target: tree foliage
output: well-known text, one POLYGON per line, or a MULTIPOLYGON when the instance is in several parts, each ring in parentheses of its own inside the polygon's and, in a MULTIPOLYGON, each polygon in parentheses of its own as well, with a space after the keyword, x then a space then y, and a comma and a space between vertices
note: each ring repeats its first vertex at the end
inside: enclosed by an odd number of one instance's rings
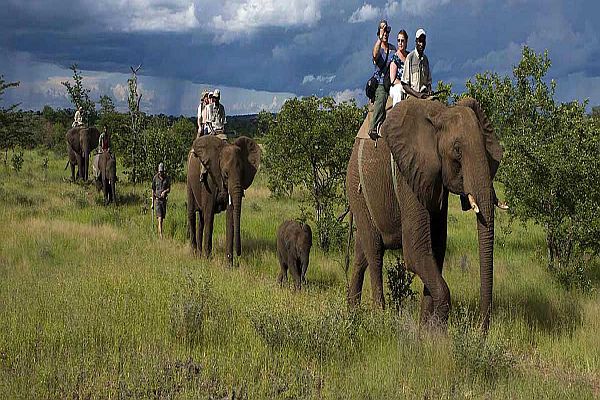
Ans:
POLYGON ((331 97, 307 97, 302 99, 294 98, 286 101, 276 119, 270 113, 262 112, 258 118, 261 129, 266 127, 264 164, 268 174, 268 186, 276 196, 288 195, 298 186, 304 188, 309 194, 310 201, 315 211, 315 220, 321 248, 327 250, 332 243, 335 227, 334 210, 344 201, 343 188, 347 163, 350 156, 354 138, 364 118, 364 110, 357 107, 354 102, 345 102, 337 104, 331 97))
POLYGON ((66 81, 60 82, 66 88, 74 108, 82 107, 82 116, 84 123, 89 126, 93 125, 96 121, 97 115, 94 102, 89 97, 90 89, 84 87, 83 82, 83 77, 77 68, 77 64, 73 64, 70 68, 73 72, 73 83, 66 81))
POLYGON ((581 261, 582 257, 575 259, 573 255, 588 252, 598 253, 600 249, 600 165, 600 137, 597 124, 585 112, 586 102, 556 103, 554 97, 556 82, 545 79, 551 63, 547 53, 537 54, 530 48, 524 46, 520 63, 514 68, 512 77, 487 72, 476 76, 472 81, 467 82, 467 94, 479 100, 491 119, 505 149, 504 159, 499 172, 499 179, 505 184, 507 197, 511 207, 511 213, 523 221, 532 220, 546 228, 549 268, 554 271, 573 269, 573 261, 581 261))

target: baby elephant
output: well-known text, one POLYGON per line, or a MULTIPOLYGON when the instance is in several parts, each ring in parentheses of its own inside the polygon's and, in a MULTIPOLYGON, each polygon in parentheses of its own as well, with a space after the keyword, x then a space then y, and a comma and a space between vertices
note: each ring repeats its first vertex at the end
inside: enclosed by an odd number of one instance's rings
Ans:
POLYGON ((277 279, 280 284, 287 282, 287 272, 289 268, 293 277, 296 289, 301 289, 301 283, 306 282, 305 277, 309 261, 309 255, 312 244, 312 232, 309 225, 300 223, 296 221, 284 221, 279 227, 277 231, 277 252, 280 265, 280 271, 277 279))

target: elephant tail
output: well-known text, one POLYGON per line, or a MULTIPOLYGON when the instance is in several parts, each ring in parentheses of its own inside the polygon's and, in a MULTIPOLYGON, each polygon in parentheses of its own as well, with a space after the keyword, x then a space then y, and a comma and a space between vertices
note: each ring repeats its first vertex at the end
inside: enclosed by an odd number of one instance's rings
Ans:
POLYGON ((350 247, 352 242, 353 224, 353 216, 352 212, 348 210, 347 213, 349 213, 348 235, 344 266, 344 270, 347 283, 347 287, 348 285, 348 274, 350 263, 350 247))

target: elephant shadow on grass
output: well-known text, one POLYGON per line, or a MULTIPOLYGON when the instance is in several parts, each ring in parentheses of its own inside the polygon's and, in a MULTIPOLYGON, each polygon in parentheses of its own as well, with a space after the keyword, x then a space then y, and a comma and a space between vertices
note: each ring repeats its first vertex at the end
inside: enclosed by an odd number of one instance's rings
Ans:
MULTIPOLYGON (((499 288, 494 298, 493 312, 499 320, 508 320, 512 321, 523 320, 529 327, 546 333, 561 334, 572 334, 583 322, 583 313, 581 305, 577 299, 569 296, 552 297, 552 293, 545 294, 533 287, 529 286, 518 290, 506 290, 506 288, 499 288)), ((476 313, 478 303, 474 297, 465 304, 470 311, 476 313)))

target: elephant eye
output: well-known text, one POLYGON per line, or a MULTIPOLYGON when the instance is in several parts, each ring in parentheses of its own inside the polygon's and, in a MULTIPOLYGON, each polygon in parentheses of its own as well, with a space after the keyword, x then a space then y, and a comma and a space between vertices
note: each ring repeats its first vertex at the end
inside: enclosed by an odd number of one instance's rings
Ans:
POLYGON ((453 158, 460 161, 462 157, 462 152, 460 146, 461 145, 457 142, 455 142, 453 146, 453 158))

